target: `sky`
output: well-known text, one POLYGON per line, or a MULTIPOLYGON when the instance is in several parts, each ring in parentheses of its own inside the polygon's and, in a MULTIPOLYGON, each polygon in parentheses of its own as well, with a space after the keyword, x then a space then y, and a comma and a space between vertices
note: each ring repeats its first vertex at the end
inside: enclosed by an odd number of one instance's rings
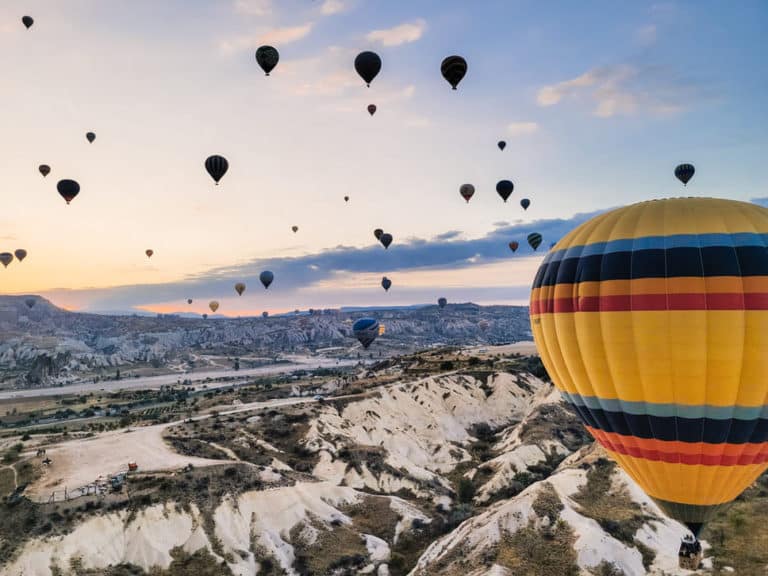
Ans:
POLYGON ((448 300, 524 304, 543 252, 571 228, 600 211, 638 201, 684 194, 750 200, 768 197, 768 177, 763 167, 768 141, 768 109, 765 105, 768 7, 762 0, 645 2, 625 1, 542 2, 521 0, 414 0, 4 0, 0 5, 0 114, 0 173, 3 178, 0 252, 25 247, 29 258, 0 271, 0 293, 43 295, 64 308, 93 311, 204 312, 210 299, 219 300, 224 315, 243 315, 317 307, 400 305, 448 300), (354 56, 362 50, 375 50, 383 60, 382 70, 369 89, 353 70, 354 56), (440 76, 440 61, 451 53, 465 56, 470 69, 456 92, 440 76), (263 43, 280 50, 280 62, 269 78, 258 68, 253 53, 263 43), (216 187, 202 166, 211 153, 227 156, 231 169, 216 187), (68 207, 57 194, 56 182, 63 177, 79 180, 82 192, 68 207), (694 162, 697 172, 686 190, 672 176, 676 163, 694 162), (499 179, 513 180, 516 190, 506 205, 494 192, 499 179), (372 237, 375 227, 391 232, 395 242, 386 252, 372 237), (473 183, 478 191, 468 205, 457 193, 461 183, 473 183), (545 241, 536 253, 524 242, 531 230, 541 232, 545 241), (263 269, 273 270, 276 280, 266 292, 257 280, 263 269), (394 282, 388 294, 379 286, 383 274, 394 282), (232 287, 241 280, 249 286, 241 298, 232 287), (42 162, 53 168, 45 179, 36 170, 42 162), (20 20, 26 13, 36 20, 28 31, 20 20), (513 239, 522 247, 513 255, 506 244, 513 239), (524 196, 532 201, 526 212, 518 204, 524 196), (372 118, 365 109, 371 102, 379 108, 372 118), (87 130, 98 135, 93 145, 85 140, 87 130))

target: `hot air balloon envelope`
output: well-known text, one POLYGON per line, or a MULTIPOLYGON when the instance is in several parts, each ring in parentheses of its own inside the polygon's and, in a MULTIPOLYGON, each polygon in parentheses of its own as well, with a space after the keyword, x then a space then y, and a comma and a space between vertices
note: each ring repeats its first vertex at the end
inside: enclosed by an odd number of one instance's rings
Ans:
POLYGON ((356 321, 353 325, 352 329, 355 336, 366 350, 379 334, 379 324, 377 320, 373 318, 363 318, 356 321))
POLYGON ((475 192, 475 187, 471 184, 463 184, 459 190, 461 195, 465 200, 468 203, 470 199, 471 199, 475 192))
POLYGON ((446 81, 451 85, 453 90, 456 90, 458 85, 464 77, 467 71, 467 62, 462 56, 453 55, 444 59, 441 64, 441 72, 446 81))
POLYGON ((378 74, 380 72, 382 64, 380 57, 376 53, 369 51, 364 51, 357 55, 354 62, 355 69, 368 86, 378 74))
POLYGON ((675 177, 679 180, 685 185, 690 181, 693 176, 695 172, 695 167, 691 164, 679 164, 675 169, 675 177))
POLYGON ((57 184, 57 189, 59 193, 65 200, 68 205, 80 192, 80 186, 76 181, 72 180, 64 179, 66 180, 60 180, 57 184))
POLYGON ((507 180, 502 180, 497 183, 496 188, 497 192, 502 199, 503 199, 505 203, 512 193, 514 189, 514 185, 511 181, 507 180))
POLYGON ((279 61, 279 51, 273 47, 265 45, 260 47, 256 50, 255 57, 257 62, 268 77, 271 71, 275 68, 279 61))
POLYGON ((711 198, 677 198, 644 202, 602 214, 571 231, 546 255, 535 277, 530 302, 531 325, 537 348, 553 381, 580 416, 590 433, 640 486, 671 517, 686 524, 694 533, 722 507, 733 500, 768 467, 768 421, 765 402, 768 395, 768 252, 765 239, 768 232, 768 209, 754 204, 711 198))
POLYGON ((237 295, 242 295, 246 288, 246 285, 243 283, 236 283, 235 286, 235 291, 239 294, 237 295))
POLYGON ((51 170, 50 166, 49 166, 45 164, 41 164, 38 169, 41 174, 45 177, 49 174, 51 170))
POLYGON ((274 274, 270 271, 262 271, 259 277, 262 284, 263 284, 266 290, 272 283, 274 279, 274 274))
POLYGON ((393 240, 393 238, 391 234, 387 233, 382 233, 379 239, 379 240, 386 250, 391 244, 393 240))
POLYGON ((528 235, 527 240, 529 244, 535 251, 542 242, 542 235, 538 233, 532 233, 528 235))
POLYGON ((438 299, 438 305, 440 309, 444 308, 447 304, 447 299, 443 297, 442 297, 438 299))
POLYGON ((217 186, 221 179, 226 173, 229 167, 228 162, 223 156, 217 155, 213 155, 208 157, 204 163, 206 170, 213 179, 217 186))
POLYGON ((27 255, 27 251, 24 249, 17 249, 14 251, 14 255, 19 262, 21 262, 25 259, 27 255))
POLYGON ((22 21, 26 28, 29 29, 34 24, 34 20, 32 17, 28 16, 22 16, 22 21))
POLYGON ((0 263, 2 263, 5 268, 12 262, 14 257, 12 253, 8 252, 2 252, 4 253, 0 253, 0 263))

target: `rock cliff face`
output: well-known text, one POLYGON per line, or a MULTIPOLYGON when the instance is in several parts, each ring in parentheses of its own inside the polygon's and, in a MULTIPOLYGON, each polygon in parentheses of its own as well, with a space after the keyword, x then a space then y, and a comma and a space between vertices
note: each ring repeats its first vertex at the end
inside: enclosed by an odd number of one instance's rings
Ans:
POLYGON ((25 305, 25 297, 0 296, 0 387, 22 387, 60 384, 124 367, 147 365, 157 368, 179 368, 191 360, 199 366, 218 356, 248 356, 275 357, 285 353, 304 353, 336 347, 332 354, 349 357, 392 354, 425 348, 437 344, 487 344, 531 339, 527 307, 481 307, 473 305, 449 305, 439 312, 436 305, 417 309, 388 310, 371 312, 386 326, 386 332, 370 351, 362 351, 353 336, 351 328, 353 321, 367 313, 330 310, 298 315, 275 316, 268 318, 188 318, 176 316, 107 316, 67 312, 38 297, 32 310, 25 305))

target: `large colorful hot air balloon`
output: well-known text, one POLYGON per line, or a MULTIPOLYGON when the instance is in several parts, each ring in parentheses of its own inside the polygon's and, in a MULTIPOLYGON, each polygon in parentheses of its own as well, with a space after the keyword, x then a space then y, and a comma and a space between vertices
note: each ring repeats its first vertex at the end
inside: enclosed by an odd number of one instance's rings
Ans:
POLYGON ((57 189, 59 193, 65 200, 68 205, 80 192, 80 185, 74 180, 65 179, 61 180, 57 183, 57 189))
POLYGON ((467 61, 461 56, 454 55, 445 58, 441 64, 441 73, 446 81, 451 85, 453 90, 456 90, 458 85, 466 74, 467 70, 467 61))
POLYGON ((357 72, 366 83, 370 88, 370 84, 380 71, 381 70, 382 62, 380 58, 376 53, 369 51, 364 51, 357 55, 354 62, 354 67, 357 72))
POLYGON ((260 47, 256 50, 255 57, 257 62, 264 72, 266 76, 269 76, 271 71, 275 68, 279 61, 279 54, 278 50, 271 46, 265 45, 260 47))
POLYGON ((227 173, 229 167, 228 162, 223 156, 217 155, 213 155, 208 157, 204 163, 206 170, 218 186, 220 179, 227 173))
POLYGON ((684 185, 688 185, 687 184, 693 176, 695 172, 695 167, 691 164, 679 164, 675 169, 674 173, 676 178, 681 181, 684 185))
POLYGON ((376 339, 379 334, 379 324, 377 320, 373 318, 361 318, 354 323, 352 329, 355 336, 362 345, 364 349, 368 348, 372 342, 376 339))
POLYGON ((768 209, 752 204, 712 198, 679 198, 644 202, 599 215, 570 232, 547 254, 535 278, 530 303, 532 329, 539 353, 552 379, 601 445, 669 516, 686 524, 694 534, 720 509, 734 499, 768 467, 768 217, 768 209))
POLYGON ((459 190, 462 197, 468 204, 475 192, 475 187, 471 184, 462 184, 459 190))

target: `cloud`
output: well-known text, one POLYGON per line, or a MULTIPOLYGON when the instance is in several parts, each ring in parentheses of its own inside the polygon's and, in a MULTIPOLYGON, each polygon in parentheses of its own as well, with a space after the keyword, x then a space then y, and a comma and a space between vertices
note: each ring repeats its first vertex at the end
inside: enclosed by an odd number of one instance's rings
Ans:
POLYGON ((760 198, 753 198, 749 201, 751 202, 758 205, 768 208, 768 197, 762 197, 760 198))
POLYGON ((699 87, 689 81, 674 75, 670 69, 663 67, 650 65, 641 67, 625 64, 592 69, 574 78, 543 87, 537 92, 537 102, 539 106, 546 107, 556 105, 567 99, 576 99, 585 94, 594 102, 593 115, 604 118, 620 115, 631 115, 642 113, 661 115, 676 113, 685 109, 696 97, 706 95, 699 87))
POLYGON ((507 128, 507 132, 512 136, 516 136, 527 135, 532 134, 537 132, 540 126, 535 122, 514 122, 509 124, 507 128))
POLYGON ((325 0, 322 5, 320 10, 323 15, 332 15, 337 14, 342 12, 346 9, 346 5, 340 0, 325 0))
POLYGON ((397 46, 417 41, 422 37, 426 29, 426 22, 422 19, 418 19, 412 22, 399 25, 392 28, 372 31, 366 35, 366 39, 370 42, 378 42, 385 46, 397 46))
POLYGON ((635 33, 635 39, 640 45, 645 46, 650 46, 656 43, 657 35, 657 28, 655 24, 651 24, 638 28, 635 33))
POLYGON ((564 218, 517 223, 495 228, 480 238, 460 239, 456 231, 450 231, 431 241, 420 239, 401 240, 397 238, 383 259, 383 248, 376 243, 363 247, 341 246, 314 254, 287 258, 256 259, 245 263, 211 270, 177 282, 124 286, 103 289, 53 290, 44 294, 71 307, 80 307, 93 311, 137 309, 151 304, 181 302, 188 298, 203 302, 231 293, 235 282, 241 281, 254 288, 247 296, 253 296, 260 285, 258 277, 262 270, 272 270, 276 281, 268 293, 260 292, 258 306, 272 309, 314 306, 338 306, 365 303, 371 292, 362 286, 355 291, 355 278, 365 275, 398 277, 398 285, 403 286, 402 276, 409 275, 412 286, 422 286, 423 292, 408 292, 401 289, 399 298, 415 298, 401 303, 420 302, 419 296, 442 287, 441 274, 463 279, 460 293, 464 299, 480 299, 484 286, 498 283, 528 287, 537 263, 546 250, 533 251, 524 239, 533 231, 543 234, 545 247, 599 212, 564 218), (478 271, 497 266, 512 270, 519 265, 528 271, 524 276, 508 275, 507 280, 499 279, 497 271, 487 277, 477 276, 478 271), (341 295, 331 287, 339 285, 339 278, 347 278, 352 287, 341 295), (507 244, 515 238, 521 243, 513 258, 507 244), (525 259, 531 260, 528 264, 515 263, 525 259))
POLYGON ((314 23, 310 22, 302 25, 290 27, 276 28, 257 35, 250 35, 238 36, 230 39, 219 41, 219 47, 220 51, 225 54, 230 54, 248 49, 253 50, 264 44, 282 45, 297 41, 307 36, 311 31, 314 23))
POLYGON ((254 16, 262 16, 271 14, 272 10, 272 0, 235 0, 233 6, 235 13, 254 16))
POLYGON ((452 230, 440 234, 435 237, 435 240, 440 241, 444 241, 453 240, 459 237, 463 233, 458 230, 452 230))

